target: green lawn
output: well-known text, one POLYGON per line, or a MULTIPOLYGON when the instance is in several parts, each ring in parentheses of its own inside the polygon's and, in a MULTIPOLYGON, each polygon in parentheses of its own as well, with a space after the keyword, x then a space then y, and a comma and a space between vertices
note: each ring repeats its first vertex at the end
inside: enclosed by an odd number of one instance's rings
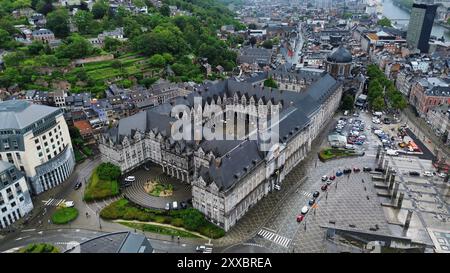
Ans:
POLYGON ((129 201, 125 199, 121 199, 112 203, 100 211, 100 215, 103 219, 112 220, 136 220, 144 222, 154 222, 167 224, 178 227, 182 227, 188 230, 197 232, 208 237, 216 239, 224 236, 225 234, 224 230, 209 222, 206 219, 199 211, 193 208, 171 211, 167 212, 162 210, 147 209, 139 208, 129 201))
POLYGON ((99 200, 111 197, 119 194, 119 185, 118 181, 114 180, 101 180, 98 176, 96 169, 95 169, 91 176, 91 177, 84 193, 84 200, 87 201, 99 200))
POLYGON ((78 214, 78 210, 75 208, 58 208, 55 213, 51 216, 51 219, 54 224, 66 224, 73 220, 77 218, 78 214))
POLYGON ((325 148, 319 152, 319 158, 323 161, 324 161, 336 158, 344 157, 353 156, 357 155, 355 151, 339 148, 325 148))
POLYGON ((161 226, 150 224, 134 223, 124 222, 120 222, 120 224, 122 224, 126 226, 140 230, 166 235, 170 235, 182 237, 187 238, 200 238, 200 237, 192 233, 168 227, 161 226))
POLYGON ((19 249, 18 253, 59 253, 59 249, 54 246, 50 244, 42 243, 33 243, 35 244, 30 244, 25 247, 19 249))

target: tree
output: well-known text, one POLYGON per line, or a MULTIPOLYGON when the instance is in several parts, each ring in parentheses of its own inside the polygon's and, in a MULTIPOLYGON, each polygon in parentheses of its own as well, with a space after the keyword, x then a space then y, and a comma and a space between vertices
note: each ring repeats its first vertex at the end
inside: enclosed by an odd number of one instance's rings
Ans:
POLYGON ((385 104, 384 100, 382 96, 379 96, 375 98, 372 104, 372 106, 373 110, 378 111, 383 110, 385 108, 385 104))
POLYGON ((111 181, 116 180, 120 177, 121 173, 121 171, 119 167, 109 162, 105 163, 101 163, 96 169, 98 177, 102 180, 109 180, 111 181))
POLYGON ((78 31, 82 34, 88 34, 92 33, 93 29, 92 28, 94 20, 93 18, 93 14, 90 12, 79 10, 74 16, 74 20, 76 27, 77 25, 78 31))
POLYGON ((166 63, 172 64, 174 61, 175 60, 173 56, 169 53, 165 53, 161 55, 164 57, 166 63))
POLYGON ((262 47, 266 48, 267 49, 271 49, 273 48, 273 44, 272 40, 267 40, 262 43, 262 47))
POLYGON ((83 58, 91 55, 95 53, 95 50, 89 42, 84 38, 78 35, 71 35, 67 40, 65 44, 63 44, 57 48, 55 53, 58 58, 65 58, 74 59, 83 58))
POLYGON ((107 13, 109 6, 105 1, 96 1, 92 7, 92 14, 94 19, 102 19, 107 13))
POLYGON ((352 95, 346 94, 343 99, 342 104, 342 109, 345 110, 352 110, 354 106, 354 97, 352 95))
POLYGON ((54 32, 55 36, 60 38, 64 38, 68 36, 70 32, 69 23, 69 15, 66 9, 58 9, 49 13, 47 16, 47 28, 48 28, 54 32))
POLYGON ((264 81, 264 85, 265 87, 278 88, 277 83, 272 77, 270 77, 264 81))
POLYGON ((386 27, 392 27, 392 23, 391 22, 387 17, 383 17, 383 18, 377 21, 377 25, 383 26, 386 27))
POLYGON ((164 6, 163 4, 159 10, 160 14, 164 16, 168 17, 172 14, 171 13, 170 9, 168 5, 164 4, 164 6))
POLYGON ((113 38, 107 37, 106 36, 104 43, 104 48, 105 50, 110 52, 117 51, 118 49, 122 44, 123 43, 119 40, 113 38))
POLYGON ((9 33, 5 30, 0 28, 0 48, 5 48, 9 47, 9 43, 12 39, 12 38, 9 33))
POLYGON ((42 42, 34 41, 27 47, 28 54, 29 53, 31 55, 39 55, 44 49, 44 44, 42 42))
POLYGON ((152 66, 159 68, 165 67, 164 66, 166 62, 165 58, 162 55, 158 54, 154 54, 149 60, 149 64, 152 66))
POLYGON ((38 12, 43 14, 46 15, 50 12, 54 10, 52 3, 52 0, 39 0, 36 5, 36 9, 38 12))

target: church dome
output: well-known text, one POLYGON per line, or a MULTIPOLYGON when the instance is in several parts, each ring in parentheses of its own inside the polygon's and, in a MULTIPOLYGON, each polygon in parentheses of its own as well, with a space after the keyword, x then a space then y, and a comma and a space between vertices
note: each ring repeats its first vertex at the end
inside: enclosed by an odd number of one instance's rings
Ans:
POLYGON ((351 63, 352 61, 352 56, 350 52, 345 48, 342 46, 340 46, 332 52, 327 58, 327 61, 335 63, 351 63))

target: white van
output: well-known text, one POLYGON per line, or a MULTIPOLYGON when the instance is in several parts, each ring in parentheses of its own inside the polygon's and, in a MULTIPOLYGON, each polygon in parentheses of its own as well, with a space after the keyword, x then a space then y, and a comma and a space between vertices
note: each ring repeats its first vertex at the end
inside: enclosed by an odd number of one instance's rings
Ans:
POLYGON ((375 112, 374 111, 373 116, 378 117, 380 117, 384 114, 381 112, 375 112))
POLYGON ((178 210, 178 206, 177 201, 173 201, 172 205, 172 209, 176 210, 177 208, 178 210))
POLYGON ((66 208, 70 208, 74 207, 74 201, 66 201, 64 204, 64 205, 66 208))
POLYGON ((389 149, 391 150, 387 150, 386 153, 389 155, 393 156, 397 156, 400 154, 395 150, 389 149))

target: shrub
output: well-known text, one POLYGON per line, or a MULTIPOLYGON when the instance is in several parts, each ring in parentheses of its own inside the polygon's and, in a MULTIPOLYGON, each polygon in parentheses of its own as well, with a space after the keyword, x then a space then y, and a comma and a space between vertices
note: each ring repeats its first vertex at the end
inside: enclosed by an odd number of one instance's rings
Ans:
POLYGON ((59 253, 59 249, 54 246, 50 244, 42 243, 38 243, 36 244, 30 244, 25 247, 21 248, 18 252, 23 253, 59 253))
POLYGON ((98 175, 100 179, 105 180, 116 180, 120 177, 121 173, 121 171, 119 167, 109 162, 105 163, 102 163, 98 166, 96 170, 98 175))
POLYGON ((171 225, 178 227, 182 227, 183 225, 183 219, 179 218, 173 218, 171 222, 171 225))

